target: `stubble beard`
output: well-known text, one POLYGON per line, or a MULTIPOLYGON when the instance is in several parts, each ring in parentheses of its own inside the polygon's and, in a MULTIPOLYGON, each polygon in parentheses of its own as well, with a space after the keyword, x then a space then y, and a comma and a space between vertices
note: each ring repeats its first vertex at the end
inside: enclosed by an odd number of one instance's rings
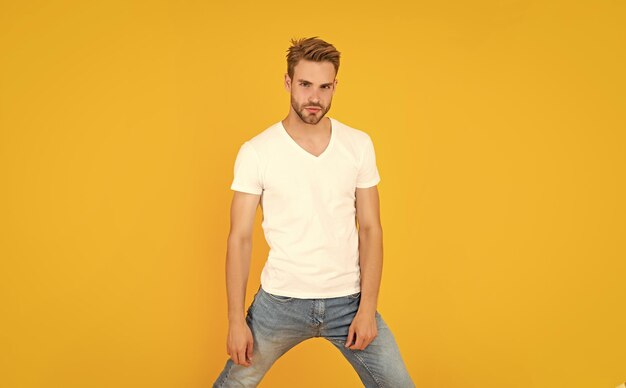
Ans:
POLYGON ((330 101, 328 105, 325 110, 322 105, 317 106, 321 108, 321 112, 319 112, 314 114, 310 114, 306 111, 305 106, 312 106, 310 105, 302 104, 301 110, 298 106, 297 102, 291 95, 291 104, 293 109, 303 122, 314 125, 319 123, 329 110, 331 106, 330 101))

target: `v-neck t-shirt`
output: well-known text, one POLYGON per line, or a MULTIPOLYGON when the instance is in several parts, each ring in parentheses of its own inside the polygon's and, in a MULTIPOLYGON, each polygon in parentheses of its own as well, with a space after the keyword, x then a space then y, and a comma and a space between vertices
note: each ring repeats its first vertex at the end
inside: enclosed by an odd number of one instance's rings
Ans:
POLYGON ((356 225, 356 188, 365 188, 377 185, 380 181, 373 142, 369 134, 330 117, 331 135, 326 149, 318 156, 306 151, 289 135, 281 121, 277 122, 243 143, 240 147, 234 163, 234 175, 231 186, 232 190, 259 195, 263 214, 262 227, 270 250, 261 274, 261 284, 264 290, 277 295, 300 298, 326 298, 344 296, 360 291, 360 272, 358 243, 358 233, 356 225))

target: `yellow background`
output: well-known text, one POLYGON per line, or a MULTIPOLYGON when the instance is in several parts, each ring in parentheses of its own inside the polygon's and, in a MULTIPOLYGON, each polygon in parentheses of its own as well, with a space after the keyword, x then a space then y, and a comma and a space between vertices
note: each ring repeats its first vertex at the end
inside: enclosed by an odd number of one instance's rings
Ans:
MULTIPOLYGON (((614 387, 626 379, 625 129, 626 7, 623 1, 489 1, 373 2, 133 1, 1 1, 0 6, 0 233, 0 387, 209 387, 225 364, 227 323, 224 267, 233 161, 241 143, 287 115, 290 97, 283 87, 286 51, 291 37, 318 36, 334 44, 342 54, 338 88, 329 115, 372 135, 378 159, 384 243, 384 270, 378 308, 394 333, 418 387, 614 387)), ((280 358, 261 383, 262 387, 359 387, 360 379, 337 350, 321 338, 304 342, 280 358)), ((246 307, 259 284, 259 277, 268 249, 262 234, 259 209, 246 307)))

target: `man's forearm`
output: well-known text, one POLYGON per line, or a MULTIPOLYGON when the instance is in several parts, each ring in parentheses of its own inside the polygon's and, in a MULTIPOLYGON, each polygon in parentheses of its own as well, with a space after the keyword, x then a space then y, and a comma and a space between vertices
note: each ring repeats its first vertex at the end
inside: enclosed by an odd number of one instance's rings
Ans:
POLYGON ((228 305, 228 318, 230 323, 245 320, 245 298, 251 258, 252 244, 252 240, 229 237, 227 247, 226 267, 225 265, 228 305))
POLYGON ((383 256, 382 233, 382 228, 378 227, 363 228, 359 230, 359 249, 361 276, 361 296, 359 308, 359 312, 374 315, 377 309, 377 303, 379 290, 382 276, 383 256))

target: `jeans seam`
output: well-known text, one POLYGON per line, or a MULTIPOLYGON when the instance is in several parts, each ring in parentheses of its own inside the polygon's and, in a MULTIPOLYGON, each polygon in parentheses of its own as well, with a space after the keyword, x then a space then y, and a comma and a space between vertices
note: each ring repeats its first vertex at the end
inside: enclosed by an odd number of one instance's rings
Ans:
MULTIPOLYGON (((353 355, 354 354, 355 358, 359 360, 363 366, 368 372, 379 388, 384 388, 370 369, 362 358, 352 349, 347 348, 350 352, 351 350, 353 355)), ((340 346, 344 346, 344 342, 341 340, 332 340, 340 343, 340 346)))
POLYGON ((219 384, 218 387, 222 387, 227 380, 234 366, 234 364, 231 364, 228 370, 223 378, 219 384))

